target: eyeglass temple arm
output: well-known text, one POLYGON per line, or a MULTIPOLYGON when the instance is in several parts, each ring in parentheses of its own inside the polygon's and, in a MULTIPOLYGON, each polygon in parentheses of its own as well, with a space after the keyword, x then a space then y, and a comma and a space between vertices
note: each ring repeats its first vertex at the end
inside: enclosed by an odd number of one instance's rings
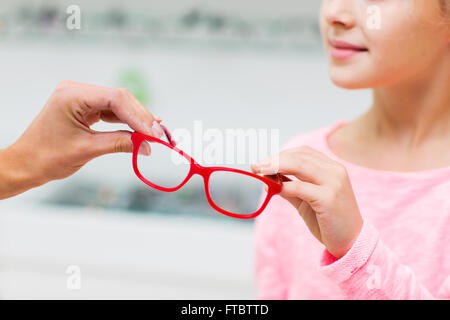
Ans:
POLYGON ((273 174, 274 178, 276 178, 278 183, 281 184, 284 182, 291 181, 292 181, 291 179, 279 173, 278 173, 274 175, 273 174))
POLYGON ((175 144, 177 143, 173 140, 169 131, 164 125, 160 124, 160 125, 164 132, 166 137, 167 137, 168 142, 173 146, 177 145, 175 144))
POLYGON ((280 173, 276 173, 278 174, 275 174, 275 176, 277 179, 278 184, 282 184, 283 181, 280 173))

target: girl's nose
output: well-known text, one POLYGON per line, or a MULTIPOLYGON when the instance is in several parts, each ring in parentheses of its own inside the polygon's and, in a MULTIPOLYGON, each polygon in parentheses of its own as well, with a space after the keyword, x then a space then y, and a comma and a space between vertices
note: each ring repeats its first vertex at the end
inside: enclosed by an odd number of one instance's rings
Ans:
MULTIPOLYGON (((335 27, 341 27, 346 29, 350 29, 355 25, 354 6, 354 0, 324 0, 323 5, 323 13, 326 21, 330 26, 335 27)), ((357 0, 355 1, 361 1, 357 0)))

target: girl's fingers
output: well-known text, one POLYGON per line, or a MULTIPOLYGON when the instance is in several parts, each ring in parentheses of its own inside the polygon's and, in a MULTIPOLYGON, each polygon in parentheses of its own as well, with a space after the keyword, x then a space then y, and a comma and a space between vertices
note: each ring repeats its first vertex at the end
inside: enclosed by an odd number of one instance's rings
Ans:
POLYGON ((283 175, 291 175, 295 176, 300 180, 316 184, 324 184, 327 180, 327 172, 329 171, 330 165, 321 158, 314 154, 304 153, 300 151, 291 151, 287 150, 282 152, 277 156, 266 159, 267 161, 261 165, 252 165, 252 170, 258 173, 267 174, 272 174, 279 173, 283 175))
POLYGON ((305 145, 303 146, 296 148, 307 154, 311 154, 315 155, 323 160, 323 161, 333 164, 335 161, 331 159, 323 153, 315 149, 305 145))
POLYGON ((315 203, 320 198, 321 192, 321 187, 311 183, 303 181, 291 181, 287 182, 283 182, 282 190, 279 195, 291 202, 292 205, 297 208, 301 202, 303 200, 309 203, 315 203))

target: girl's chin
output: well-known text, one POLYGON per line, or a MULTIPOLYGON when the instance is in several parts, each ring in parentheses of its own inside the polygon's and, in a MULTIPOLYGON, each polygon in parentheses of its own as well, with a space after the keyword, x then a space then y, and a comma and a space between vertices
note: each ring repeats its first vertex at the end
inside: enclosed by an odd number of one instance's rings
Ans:
POLYGON ((362 89, 371 88, 372 81, 362 76, 360 72, 357 72, 349 70, 334 70, 330 69, 330 78, 333 83, 337 86, 344 89, 362 89))
POLYGON ((337 86, 343 89, 365 89, 370 88, 370 86, 364 85, 360 82, 359 82, 352 80, 348 81, 340 79, 335 79, 331 78, 332 82, 337 86))

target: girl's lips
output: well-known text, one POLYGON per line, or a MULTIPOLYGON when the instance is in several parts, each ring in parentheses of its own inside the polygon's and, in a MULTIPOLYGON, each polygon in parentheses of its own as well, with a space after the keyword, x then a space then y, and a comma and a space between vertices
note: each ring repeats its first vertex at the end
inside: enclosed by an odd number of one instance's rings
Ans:
POLYGON ((368 49, 364 47, 351 44, 343 41, 332 39, 330 39, 331 48, 330 53, 331 56, 336 59, 346 59, 358 54, 363 53, 368 51, 368 49))

